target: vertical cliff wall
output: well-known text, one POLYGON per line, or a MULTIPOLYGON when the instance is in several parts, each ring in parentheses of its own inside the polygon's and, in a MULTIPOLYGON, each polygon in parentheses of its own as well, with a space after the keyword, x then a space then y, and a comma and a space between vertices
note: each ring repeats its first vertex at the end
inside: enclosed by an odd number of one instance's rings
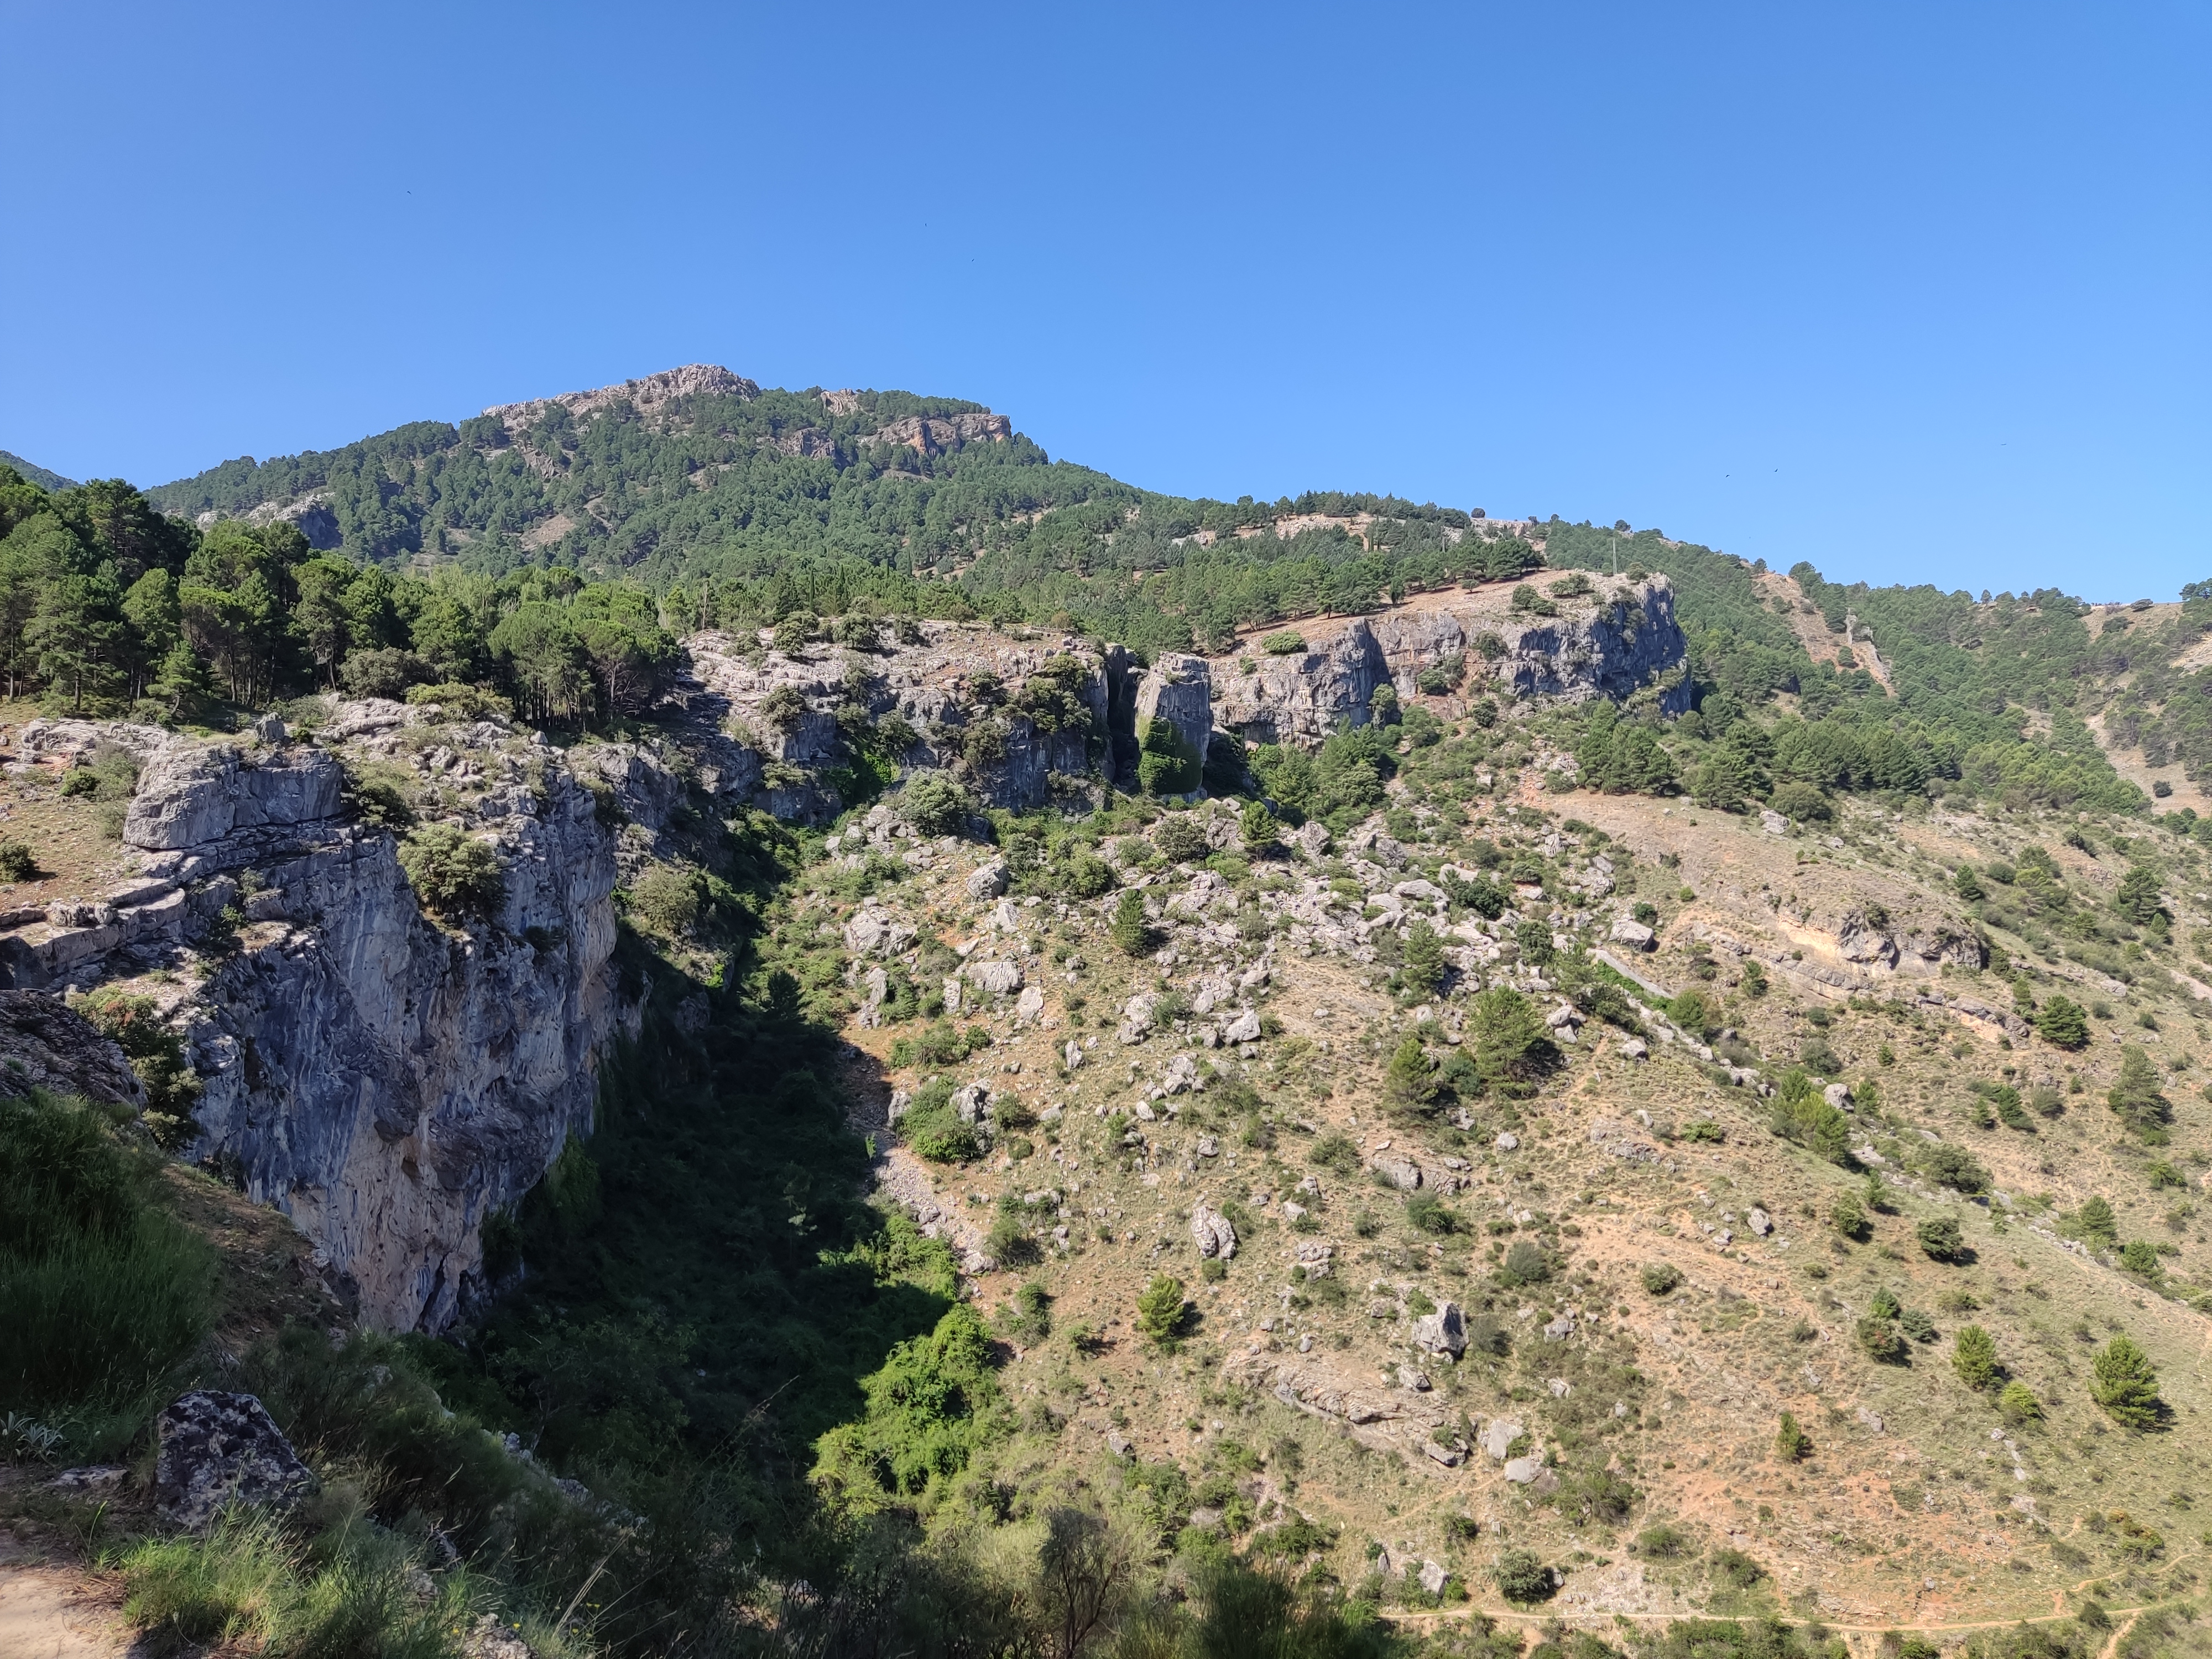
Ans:
POLYGON ((481 1278, 483 1221, 536 1183, 572 1132, 588 1131, 599 1050, 617 1029, 613 839, 556 750, 496 723, 441 722, 435 711, 359 702, 339 708, 326 743, 209 744, 155 733, 122 833, 140 873, 100 898, 53 908, 0 933, 0 965, 11 986, 58 993, 103 984, 150 996, 183 1034, 203 1088, 189 1156, 222 1170, 252 1197, 289 1212, 359 1297, 363 1317, 385 1328, 437 1330, 452 1322, 481 1278), (497 852, 505 896, 489 915, 447 924, 426 915, 399 862, 398 837, 350 817, 343 757, 433 780, 441 817, 497 852))

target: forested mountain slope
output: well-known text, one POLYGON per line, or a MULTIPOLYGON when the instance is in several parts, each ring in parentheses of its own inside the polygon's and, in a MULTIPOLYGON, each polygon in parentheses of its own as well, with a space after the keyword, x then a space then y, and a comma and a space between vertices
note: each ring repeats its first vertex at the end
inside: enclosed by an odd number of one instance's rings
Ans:
POLYGON ((2181 793, 2211 769, 2212 594, 2144 607, 1838 584, 1644 532, 1336 495, 1231 504, 1159 497, 1045 455, 988 410, 898 393, 775 392, 702 366, 140 491, 116 479, 55 490, 0 471, 1 966, 146 1097, 1 1100, 0 1307, 31 1341, 0 1350, 0 1512, 34 1546, 100 1565, 148 1644, 172 1651, 1319 1659, 2179 1659, 2202 1653, 2212 1311, 2212 827, 2181 793), (192 1532, 155 1506, 153 1415, 184 1387, 252 1391, 322 1484, 311 1501, 192 1532), (362 1273, 362 1194, 456 1224, 424 1296, 362 1273), (614 1033, 540 1102, 507 1088, 539 1036, 586 1027, 549 1000, 523 1031, 490 1016, 551 988, 614 1033), (418 1010, 447 1025, 416 1116, 367 1061, 413 1053, 418 1010), (331 1035, 313 990, 349 963, 359 1058, 286 1068, 331 1035), (259 1181, 308 1237, 245 1249, 228 1188, 259 1181), (301 1186, 338 1103, 363 1131, 301 1186), (493 1139, 464 1072, 523 1133, 493 1139), (404 980, 358 944, 407 940, 404 980))

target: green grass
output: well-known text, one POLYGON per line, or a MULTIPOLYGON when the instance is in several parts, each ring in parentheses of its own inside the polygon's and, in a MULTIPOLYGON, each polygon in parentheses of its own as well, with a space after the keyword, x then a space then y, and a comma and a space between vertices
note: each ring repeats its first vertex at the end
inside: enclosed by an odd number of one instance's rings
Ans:
POLYGON ((64 1431, 73 1450, 96 1456, 118 1452, 211 1328, 216 1258, 210 1248, 161 1207, 155 1192, 158 1157, 125 1139, 107 1115, 85 1103, 36 1094, 0 1101, 0 1326, 10 1338, 0 1350, 0 1410, 37 1417, 64 1431))

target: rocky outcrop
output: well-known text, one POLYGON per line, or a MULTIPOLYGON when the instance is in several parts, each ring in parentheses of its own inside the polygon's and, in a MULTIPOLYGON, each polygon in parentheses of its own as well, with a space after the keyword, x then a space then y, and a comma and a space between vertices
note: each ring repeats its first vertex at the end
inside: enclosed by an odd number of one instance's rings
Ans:
POLYGON ((226 1504, 286 1507, 314 1490, 314 1479, 258 1398, 251 1394, 195 1390, 181 1395, 161 1413, 155 1422, 157 1442, 155 1492, 157 1506, 165 1517, 190 1531, 204 1531, 226 1504))
POLYGON ((1141 678, 1135 694, 1134 715, 1139 737, 1151 721, 1168 720, 1202 767, 1213 722, 1210 668, 1205 659, 1183 653, 1163 653, 1141 678))
POLYGON ((57 998, 31 990, 0 990, 0 1095, 22 1094, 33 1088, 143 1109, 148 1097, 120 1048, 57 998))
MULTIPOLYGON (((1279 657, 1261 654, 1250 646, 1212 665, 1217 723, 1256 741, 1317 744, 1343 724, 1364 725, 1377 687, 1390 684, 1402 700, 1415 696, 1421 672, 1460 659, 1466 670, 1464 690, 1546 702, 1577 702, 1601 696, 1622 698, 1671 674, 1682 663, 1687 646, 1674 616, 1672 587, 1662 575, 1635 584, 1601 582, 1593 596, 1551 601, 1559 614, 1549 618, 1511 609, 1511 584, 1428 597, 1375 617, 1297 626, 1308 648, 1279 657)), ((1690 687, 1685 679, 1666 689, 1662 702, 1673 713, 1687 708, 1690 687)))
POLYGON ((974 793, 991 805, 1029 811, 1060 800, 1087 805, 1107 757, 1109 707, 1107 661, 1097 647, 1069 635, 1024 641, 969 624, 921 623, 903 642, 889 623, 846 626, 843 645, 809 644, 793 654, 772 648, 767 631, 750 639, 716 631, 694 635, 687 643, 692 670, 672 702, 750 760, 731 759, 721 789, 785 818, 827 823, 844 809, 834 773, 854 763, 855 736, 841 721, 861 720, 881 745, 890 716, 902 720, 913 739, 887 756, 902 772, 954 767, 974 793))
POLYGON ((122 828, 140 872, 101 896, 0 920, 0 1048, 15 1047, 25 1076, 52 1076, 103 1098, 133 1097, 84 1022, 33 994, 112 983, 150 997, 184 1042, 201 1087, 188 1154, 292 1217, 374 1326, 435 1331, 450 1323, 480 1280, 482 1223, 535 1184, 571 1134, 588 1132, 597 1052, 618 1027, 613 974, 615 840, 593 796, 548 744, 494 722, 441 723, 428 711, 360 703, 338 706, 328 724, 342 748, 284 741, 257 748, 170 737, 148 757, 122 828), (345 798, 348 757, 436 778, 445 817, 496 851, 506 889, 495 914, 447 927, 425 915, 401 866, 395 835, 352 820, 345 798))

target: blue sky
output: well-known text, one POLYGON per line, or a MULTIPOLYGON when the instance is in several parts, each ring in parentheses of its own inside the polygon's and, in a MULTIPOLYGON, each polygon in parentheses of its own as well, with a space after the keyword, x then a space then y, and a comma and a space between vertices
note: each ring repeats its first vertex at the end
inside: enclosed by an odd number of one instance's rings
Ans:
POLYGON ((161 482, 231 457, 332 446, 396 424, 708 360, 768 384, 894 386, 988 402, 1051 451, 1151 488, 1234 498, 1332 487, 1660 528, 1783 566, 1809 557, 1832 577, 2136 597, 2212 574, 2212 223, 2211 8, 2192 5, 1216 7, 136 6, 0 0, 11 70, 0 131, 15 200, 0 271, 0 445, 66 473, 161 482))

